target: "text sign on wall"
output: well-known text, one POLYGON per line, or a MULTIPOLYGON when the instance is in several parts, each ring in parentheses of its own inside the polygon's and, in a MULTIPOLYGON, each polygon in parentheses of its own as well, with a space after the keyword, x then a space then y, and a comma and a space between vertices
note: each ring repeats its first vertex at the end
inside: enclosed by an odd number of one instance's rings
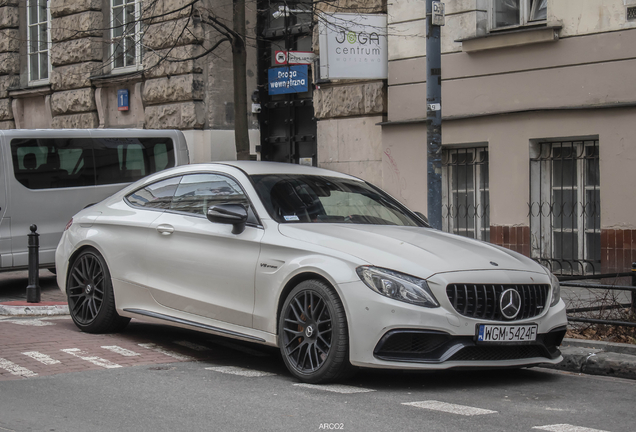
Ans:
POLYGON ((129 107, 129 95, 128 91, 129 90, 121 89, 117 91, 118 110, 121 111, 128 111, 129 107))
POLYGON ((325 14, 321 15, 319 40, 320 50, 320 79, 384 79, 388 77, 387 18, 382 14, 346 14, 325 14))
POLYGON ((270 95, 307 92, 309 88, 308 83, 308 66, 304 65, 297 66, 292 66, 276 68, 270 68, 268 71, 268 87, 270 95))

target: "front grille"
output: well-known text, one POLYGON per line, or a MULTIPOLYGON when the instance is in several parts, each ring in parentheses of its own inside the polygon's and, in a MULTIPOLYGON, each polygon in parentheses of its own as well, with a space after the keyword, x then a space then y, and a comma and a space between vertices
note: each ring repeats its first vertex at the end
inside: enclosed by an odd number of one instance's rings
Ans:
POLYGON ((502 314, 499 306, 501 294, 508 289, 515 289, 521 297, 521 308, 519 314, 513 319, 520 320, 531 318, 541 314, 547 305, 550 285, 509 285, 479 284, 449 284, 446 289, 448 298, 456 311, 462 315, 467 317, 487 320, 502 321, 508 320, 502 314))
POLYGON ((418 357, 432 352, 443 345, 450 340, 450 335, 444 332, 424 331, 394 330, 384 336, 378 344, 375 350, 375 354, 382 357, 418 357))
POLYGON ((514 360, 539 357, 550 358, 550 356, 542 346, 536 345, 519 345, 517 346, 478 346, 466 347, 461 350, 452 356, 448 361, 491 361, 514 360))

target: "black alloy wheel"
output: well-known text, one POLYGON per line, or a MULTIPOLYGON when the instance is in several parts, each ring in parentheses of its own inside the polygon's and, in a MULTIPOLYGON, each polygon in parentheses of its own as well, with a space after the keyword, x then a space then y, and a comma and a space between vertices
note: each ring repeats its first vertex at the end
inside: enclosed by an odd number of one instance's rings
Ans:
POLYGON ((111 277, 103 257, 94 250, 89 249, 80 253, 71 265, 68 274, 66 289, 70 314, 77 327, 84 331, 91 333, 106 333, 122 330, 131 319, 121 317, 116 313, 111 277))
POLYGON ((348 357, 349 351, 347 322, 342 303, 331 287, 320 281, 308 280, 301 283, 292 290, 284 303, 279 322, 280 349, 285 363, 292 374, 302 381, 312 383, 325 382, 348 376, 352 370, 348 357))

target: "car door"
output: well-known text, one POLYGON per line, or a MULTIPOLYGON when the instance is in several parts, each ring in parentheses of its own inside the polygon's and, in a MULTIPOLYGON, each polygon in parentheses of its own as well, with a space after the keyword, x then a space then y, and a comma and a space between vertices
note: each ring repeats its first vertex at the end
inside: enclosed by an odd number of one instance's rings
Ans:
POLYGON ((146 260, 148 284, 156 301, 167 307, 220 321, 251 328, 254 303, 254 279, 263 231, 259 226, 244 191, 233 178, 222 174, 191 174, 183 177, 173 198, 171 208, 154 221, 151 226, 155 231, 149 240, 146 260), (208 207, 221 203, 242 204, 247 205, 251 216, 245 230, 237 235, 232 233, 232 225, 209 222, 206 216, 208 207))
POLYGON ((4 144, 2 141, 4 138, 0 136, 0 267, 11 267, 12 265, 10 227, 10 218, 5 218, 5 214, 8 206, 7 197, 6 169, 5 169, 3 157, 4 144))

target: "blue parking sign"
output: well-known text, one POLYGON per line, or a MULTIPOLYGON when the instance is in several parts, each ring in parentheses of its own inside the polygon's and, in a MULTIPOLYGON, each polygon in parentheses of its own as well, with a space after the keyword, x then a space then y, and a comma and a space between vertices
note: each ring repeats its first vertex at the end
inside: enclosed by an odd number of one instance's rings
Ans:
POLYGON ((298 65, 296 66, 291 66, 275 68, 271 68, 268 70, 269 94, 272 95, 292 93, 298 93, 307 92, 309 88, 308 83, 308 65, 298 65))

